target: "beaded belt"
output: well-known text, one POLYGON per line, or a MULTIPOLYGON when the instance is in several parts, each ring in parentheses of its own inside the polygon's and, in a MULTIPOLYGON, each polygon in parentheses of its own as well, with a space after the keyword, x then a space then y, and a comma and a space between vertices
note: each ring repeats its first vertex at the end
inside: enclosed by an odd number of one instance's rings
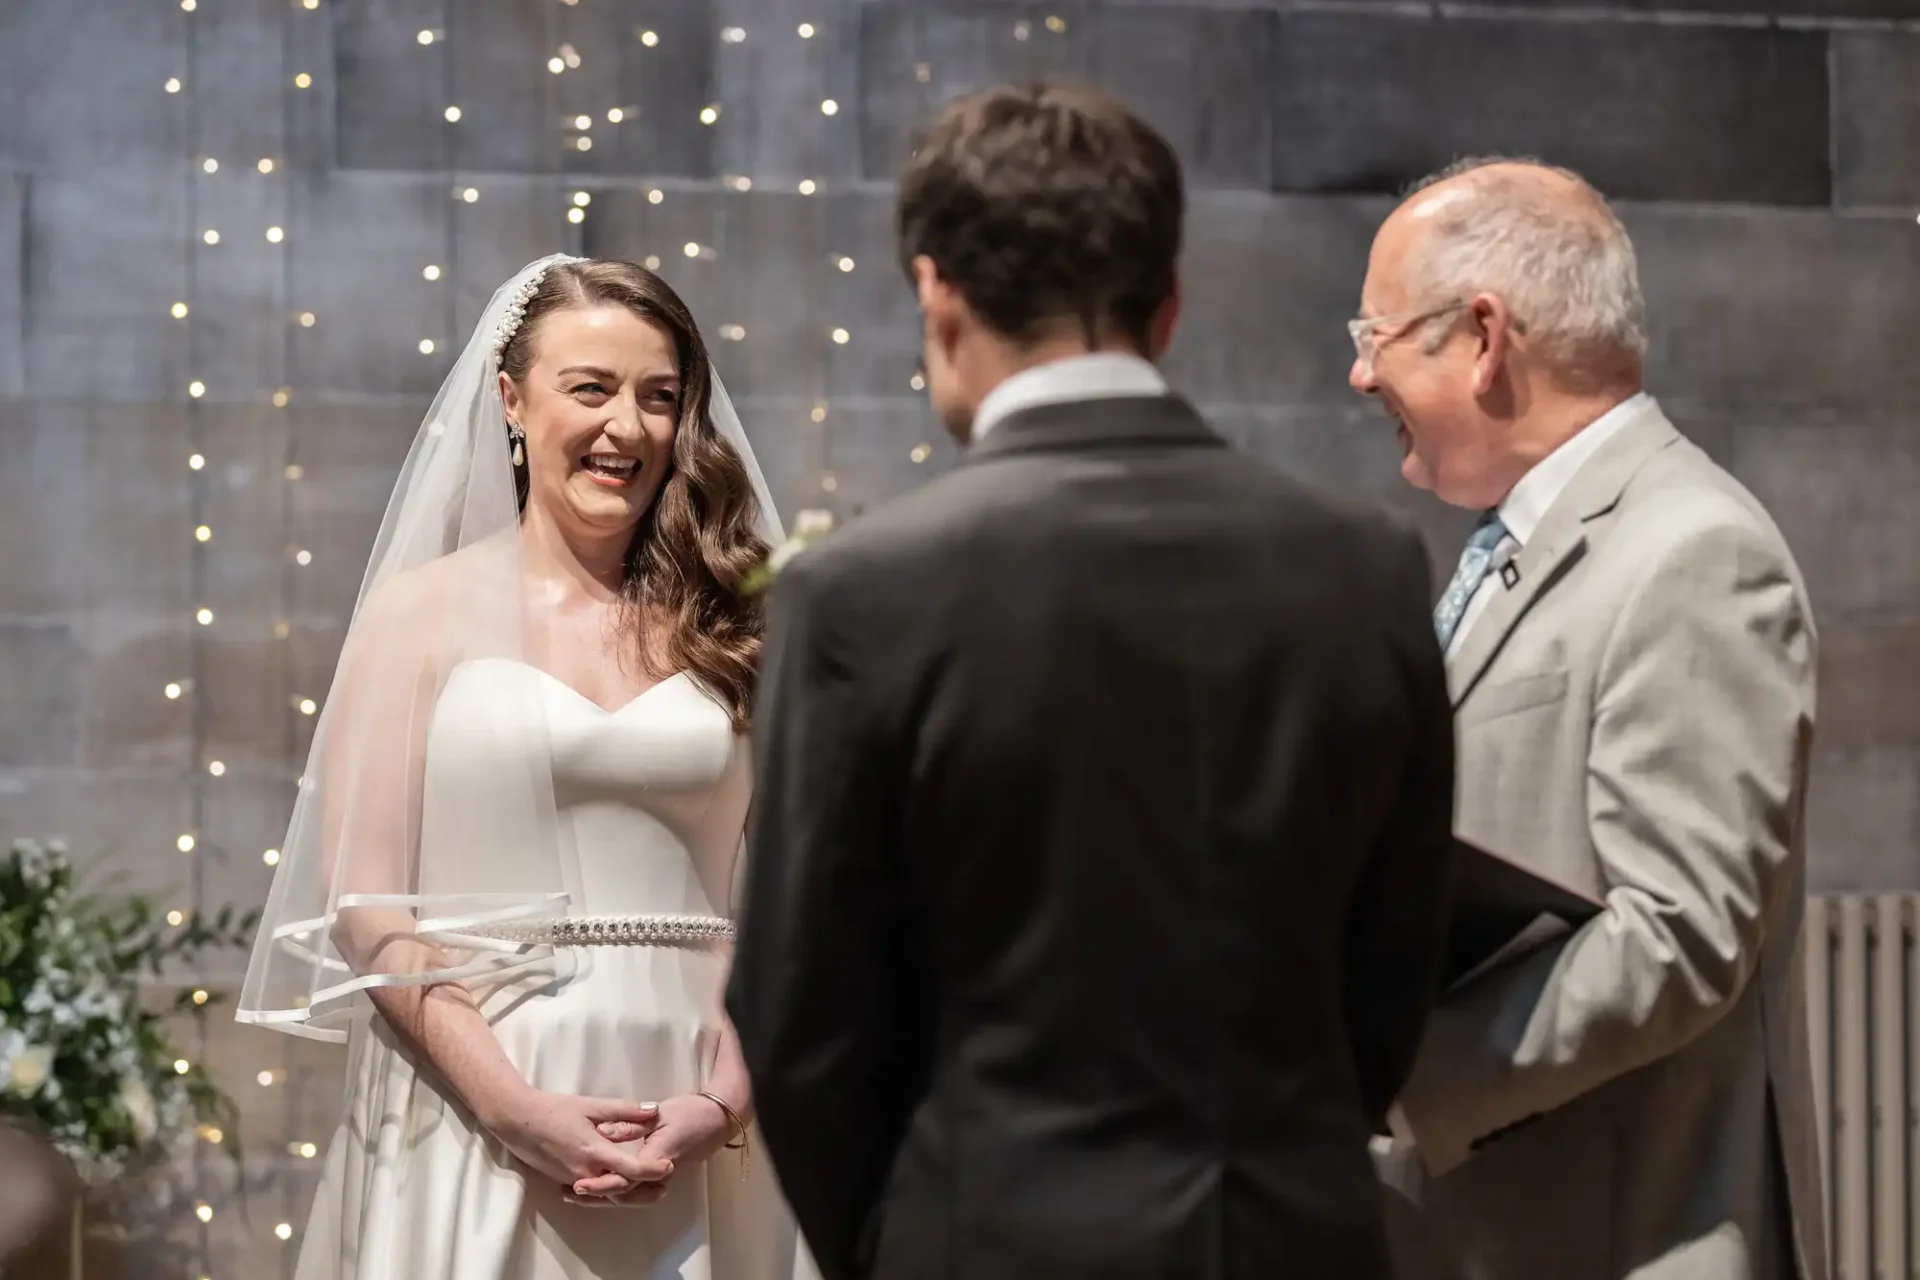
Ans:
POLYGON ((643 914, 637 915, 577 916, 501 922, 461 929, 460 933, 513 943, 561 946, 705 946, 731 942, 734 937, 734 923, 719 917, 687 915, 643 914))

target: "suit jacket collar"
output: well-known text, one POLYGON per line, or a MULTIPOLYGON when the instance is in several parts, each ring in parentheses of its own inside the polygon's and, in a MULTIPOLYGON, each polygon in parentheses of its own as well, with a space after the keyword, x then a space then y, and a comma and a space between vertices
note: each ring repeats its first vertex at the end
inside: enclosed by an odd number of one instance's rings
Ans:
POLYGON ((1163 447, 1226 447, 1226 441, 1214 432, 1187 401, 1176 395, 1109 397, 1042 404, 1019 411, 998 422, 989 434, 967 447, 961 465, 1010 455, 1148 446, 1163 447))
POLYGON ((1634 475, 1652 457, 1681 438, 1657 404, 1650 401, 1581 467, 1545 514, 1533 536, 1510 563, 1519 576, 1512 587, 1495 595, 1446 666, 1453 704, 1458 707, 1479 682, 1525 613, 1585 554, 1590 540, 1600 536, 1604 518, 1614 510, 1634 475))

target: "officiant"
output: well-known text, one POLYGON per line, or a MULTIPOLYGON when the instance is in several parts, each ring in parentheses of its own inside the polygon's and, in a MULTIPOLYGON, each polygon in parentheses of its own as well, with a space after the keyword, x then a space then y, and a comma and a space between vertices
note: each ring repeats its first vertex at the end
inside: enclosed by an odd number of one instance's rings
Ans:
POLYGON ((1462 838, 1602 903, 1592 920, 1453 989, 1434 1012, 1380 1163, 1417 1229, 1401 1239, 1409 1274, 1500 1280, 1817 1280, 1826 1273, 1801 960, 1804 792, 1815 709, 1815 632, 1804 582, 1778 530, 1756 499, 1681 434, 1640 384, 1647 335, 1632 243, 1601 195, 1575 174, 1532 163, 1468 161, 1422 185, 1380 228, 1365 281, 1351 381, 1396 420, 1406 480, 1481 516, 1435 613, 1459 735, 1456 829, 1462 838))

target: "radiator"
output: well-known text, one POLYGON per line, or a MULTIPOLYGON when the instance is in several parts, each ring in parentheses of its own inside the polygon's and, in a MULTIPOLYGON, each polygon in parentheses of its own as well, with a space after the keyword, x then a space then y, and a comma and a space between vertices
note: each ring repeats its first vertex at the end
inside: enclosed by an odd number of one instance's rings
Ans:
POLYGON ((1916 947, 1916 923, 1920 918, 1920 895, 1888 893, 1815 897, 1809 901, 1805 939, 1812 1055, 1833 1280, 1917 1280, 1920 1276, 1920 1241, 1915 1240, 1915 1224, 1920 1222, 1920 1026, 1920 947, 1916 947))

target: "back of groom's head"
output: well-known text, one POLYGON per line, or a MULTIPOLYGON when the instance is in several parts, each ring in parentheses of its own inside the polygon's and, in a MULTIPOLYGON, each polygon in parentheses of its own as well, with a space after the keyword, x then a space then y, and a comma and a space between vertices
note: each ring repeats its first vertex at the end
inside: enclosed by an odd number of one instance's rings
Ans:
POLYGON ((1039 85, 991 88, 954 100, 923 132, 900 180, 897 228, 901 264, 912 278, 915 260, 927 260, 984 324, 1012 343, 1026 345, 1071 330, 1093 348, 1118 341, 1153 356, 1155 322, 1174 293, 1185 203, 1179 162, 1165 139, 1113 97, 1093 89, 1039 85))

